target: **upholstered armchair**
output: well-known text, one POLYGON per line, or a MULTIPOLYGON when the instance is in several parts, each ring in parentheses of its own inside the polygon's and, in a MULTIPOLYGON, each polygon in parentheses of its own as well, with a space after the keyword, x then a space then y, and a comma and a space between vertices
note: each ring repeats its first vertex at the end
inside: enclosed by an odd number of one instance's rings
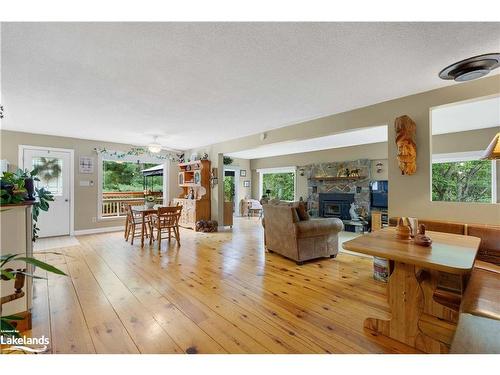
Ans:
POLYGON ((335 257, 339 251, 338 237, 338 233, 343 230, 343 224, 340 219, 330 218, 304 220, 300 221, 296 206, 284 205, 263 204, 264 218, 263 223, 265 234, 265 245, 267 250, 284 256, 295 261, 300 265, 305 261, 323 257, 335 257))

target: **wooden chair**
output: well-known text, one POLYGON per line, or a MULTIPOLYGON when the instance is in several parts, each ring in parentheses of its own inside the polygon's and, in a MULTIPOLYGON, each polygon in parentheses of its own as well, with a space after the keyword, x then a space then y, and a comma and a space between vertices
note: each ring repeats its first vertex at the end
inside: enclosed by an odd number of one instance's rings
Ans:
MULTIPOLYGON (((138 215, 134 215, 130 205, 128 205, 126 209, 127 215, 126 222, 125 237, 128 242, 130 236, 132 236, 131 241, 132 246, 136 236, 141 238, 142 223, 143 217, 138 215)), ((146 239, 149 235, 151 241, 153 229, 152 228, 152 222, 150 216, 146 216, 144 219, 146 224, 145 227, 145 231, 146 239)))
MULTIPOLYGON (((162 207, 158 208, 158 212, 154 219, 154 228, 156 228, 156 238, 158 242, 158 250, 161 250, 161 245, 162 233, 168 233, 168 240, 171 241, 171 232, 173 231, 176 240, 179 246, 180 244, 179 219, 181 215, 182 208, 181 204, 176 206, 168 207, 162 207)), ((150 238, 150 245, 153 240, 152 235, 150 238)))
POLYGON ((128 241, 129 231, 129 214, 128 214, 130 207, 130 205, 125 205, 125 207, 124 207, 126 215, 125 216, 125 223, 124 234, 124 238, 127 242, 128 241))

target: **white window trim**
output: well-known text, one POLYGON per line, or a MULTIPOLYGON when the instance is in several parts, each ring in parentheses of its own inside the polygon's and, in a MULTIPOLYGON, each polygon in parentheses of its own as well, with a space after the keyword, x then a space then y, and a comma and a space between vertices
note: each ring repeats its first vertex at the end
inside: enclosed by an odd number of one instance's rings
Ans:
POLYGON ((281 167, 269 168, 257 169, 256 171, 258 172, 259 178, 259 184, 258 199, 260 199, 262 195, 263 189, 263 175, 265 174, 280 173, 294 173, 294 201, 297 201, 297 167, 295 166, 291 166, 287 167, 281 167))
POLYGON ((115 156, 100 153, 98 156, 98 167, 97 182, 98 186, 97 213, 97 220, 102 221, 119 220, 124 218, 124 216, 104 217, 102 215, 102 199, 103 165, 103 161, 119 161, 136 163, 138 161, 141 163, 152 163, 163 164, 163 205, 169 205, 169 183, 168 178, 170 161, 146 156, 138 156, 128 155, 119 158, 115 156))
MULTIPOLYGON (((432 164, 467 161, 481 160, 484 151, 474 151, 464 152, 450 153, 436 154, 432 155, 432 164)), ((496 204, 497 202, 497 160, 491 160, 491 203, 496 204)), ((431 169, 431 202, 432 200, 432 167, 431 169)), ((483 202, 477 202, 480 203, 485 203, 483 202)))

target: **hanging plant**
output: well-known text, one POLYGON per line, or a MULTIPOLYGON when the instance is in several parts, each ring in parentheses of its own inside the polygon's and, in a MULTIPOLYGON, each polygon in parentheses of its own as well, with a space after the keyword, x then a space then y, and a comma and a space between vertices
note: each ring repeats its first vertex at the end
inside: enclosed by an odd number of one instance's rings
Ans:
POLYGON ((231 165, 233 163, 233 159, 232 158, 228 156, 224 156, 223 159, 223 164, 226 165, 231 165))

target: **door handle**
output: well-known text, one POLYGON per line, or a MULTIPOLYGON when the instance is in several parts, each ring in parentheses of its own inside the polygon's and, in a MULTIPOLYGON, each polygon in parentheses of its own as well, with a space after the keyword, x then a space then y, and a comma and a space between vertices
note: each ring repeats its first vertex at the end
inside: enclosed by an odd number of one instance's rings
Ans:
POLYGON ((69 202, 69 199, 66 199, 63 201, 68 202, 69 202))

